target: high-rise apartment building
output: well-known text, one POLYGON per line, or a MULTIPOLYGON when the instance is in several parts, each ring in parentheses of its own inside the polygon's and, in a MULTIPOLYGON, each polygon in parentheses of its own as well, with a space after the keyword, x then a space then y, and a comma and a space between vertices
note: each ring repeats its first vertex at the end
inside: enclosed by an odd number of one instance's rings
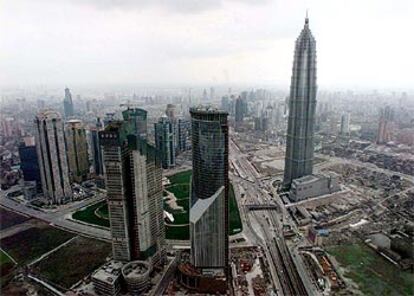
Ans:
POLYGON ((228 167, 228 131, 227 112, 208 107, 190 108, 192 131, 193 170, 191 186, 190 230, 191 250, 191 263, 202 272, 226 271, 228 266, 228 194, 229 190, 228 167))
POLYGON ((156 147, 160 154, 163 168, 167 169, 175 166, 175 155, 176 151, 175 146, 175 138, 176 134, 174 132, 174 126, 172 122, 165 116, 159 118, 158 122, 154 124, 155 132, 155 141, 156 147))
POLYGON ((16 120, 12 117, 7 117, 1 120, 1 124, 2 134, 6 137, 13 137, 14 134, 15 136, 16 130, 15 126, 16 120))
POLYGON ((390 141, 392 141, 392 134, 394 116, 394 112, 390 106, 386 106, 385 108, 381 108, 380 111, 380 115, 378 128, 377 139, 377 144, 384 144, 390 141))
POLYGON ((113 259, 124 262, 149 259, 154 265, 162 261, 165 255, 163 208, 162 185, 162 172, 160 159, 156 149, 147 143, 146 139, 141 138, 135 134, 135 126, 125 121, 113 121, 99 133, 100 142, 103 147, 103 155, 105 170, 105 180, 112 238, 113 259))
POLYGON ((70 174, 73 181, 79 183, 86 180, 88 176, 89 172, 89 165, 88 146, 87 142, 86 131, 81 121, 76 119, 68 121, 65 133, 66 137, 67 151, 68 161, 70 174))
POLYGON ((316 101, 317 86, 316 81, 316 42, 309 28, 309 19, 306 18, 304 27, 296 41, 290 91, 288 127, 287 132, 287 140, 285 161, 284 182, 284 187, 289 188, 293 180, 303 176, 312 174, 313 169, 314 147, 314 128, 316 101))
POLYGON ((69 118, 73 116, 74 116, 74 107, 72 99, 72 96, 69 88, 65 88, 65 97, 63 102, 64 106, 64 112, 65 118, 69 118))
POLYGON ((42 189, 44 195, 52 204, 60 204, 73 197, 69 178, 69 171, 65 143, 63 122, 59 113, 52 110, 47 110, 38 114, 35 119, 36 139, 36 145, 41 177, 42 189))

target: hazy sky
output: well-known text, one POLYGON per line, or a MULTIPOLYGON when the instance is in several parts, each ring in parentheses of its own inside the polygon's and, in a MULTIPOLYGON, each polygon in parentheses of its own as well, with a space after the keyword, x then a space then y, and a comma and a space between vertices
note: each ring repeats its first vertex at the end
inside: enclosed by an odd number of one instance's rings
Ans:
POLYGON ((302 28, 307 7, 309 11, 311 29, 317 41, 318 59, 318 84, 323 87, 338 86, 379 87, 414 87, 414 32, 414 0, 404 0, 213 0, 0 0, 0 84, 75 84, 100 83, 107 84, 130 83, 276 83, 289 85, 290 80, 294 41, 302 28))

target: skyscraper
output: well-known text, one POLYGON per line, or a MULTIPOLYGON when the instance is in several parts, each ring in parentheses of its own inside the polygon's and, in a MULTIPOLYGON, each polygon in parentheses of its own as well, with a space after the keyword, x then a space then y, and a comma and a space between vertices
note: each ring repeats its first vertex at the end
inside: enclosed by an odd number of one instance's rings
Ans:
POLYGON ((172 126, 174 137, 173 136, 174 145, 174 149, 176 156, 179 152, 178 133, 178 124, 177 119, 175 115, 175 111, 176 107, 174 104, 167 104, 167 107, 165 113, 168 118, 168 119, 172 126))
POLYGON ((99 133, 102 129, 102 123, 98 117, 97 120, 95 127, 90 128, 91 142, 91 149, 92 153, 93 167, 95 175, 99 176, 103 175, 103 163, 102 150, 100 144, 99 137, 99 133))
POLYGON ((181 152, 187 150, 189 145, 188 146, 187 140, 191 132, 191 122, 188 120, 184 118, 179 118, 177 123, 178 137, 178 150, 181 152))
POLYGON ((69 179, 69 172, 64 135, 64 129, 61 117, 58 112, 51 110, 47 110, 38 114, 35 119, 36 137, 36 146, 41 176, 42 190, 45 197, 53 204, 60 204, 65 201, 72 198, 72 192, 69 179))
POLYGON ((284 178, 284 187, 289 188, 293 179, 312 174, 313 168, 314 146, 313 142, 317 87, 316 82, 316 42, 309 28, 309 20, 306 16, 305 24, 303 29, 296 41, 291 83, 289 105, 289 113, 287 135, 284 178))
POLYGON ((228 192, 229 188, 228 169, 228 133, 227 112, 207 107, 190 108, 192 129, 193 169, 191 188, 190 228, 191 250, 191 259, 194 266, 202 271, 207 270, 226 271, 228 266, 228 192))
POLYGON ((72 99, 72 96, 70 91, 69 88, 65 88, 65 97, 63 102, 64 106, 64 110, 65 118, 69 118, 74 115, 74 107, 72 99))
POLYGON ((34 137, 25 137, 23 142, 21 143, 19 147, 20 167, 23 173, 24 181, 32 182, 36 182, 37 191, 40 192, 41 190, 41 179, 39 166, 37 154, 34 137))
POLYGON ((175 138, 176 134, 174 132, 174 126, 169 119, 165 116, 160 117, 158 122, 154 124, 155 132, 155 141, 156 147, 160 154, 163 168, 167 169, 175 166, 175 138))
POLYGON ((341 115, 341 119, 340 134, 342 136, 349 136, 350 131, 349 127, 350 121, 350 114, 348 113, 346 113, 341 115))
POLYGON ((240 96, 236 99, 235 108, 235 119, 236 123, 240 123, 243 122, 244 114, 244 107, 243 100, 240 96))
POLYGON ((149 259, 154 265, 163 260, 165 253, 164 241, 165 237, 163 216, 162 179, 162 172, 160 158, 155 148, 148 144, 146 140, 135 135, 135 126, 125 121, 113 121, 103 131, 99 132, 100 143, 103 147, 103 154, 105 170, 107 194, 112 240, 113 259, 125 262, 133 260, 144 260, 149 259))
POLYGON ((80 120, 74 119, 68 121, 66 130, 65 134, 66 136, 67 150, 69 169, 71 177, 73 181, 79 183, 86 180, 89 172, 89 167, 88 148, 85 128, 80 120))
POLYGON ((122 112, 123 120, 128 122, 129 126, 133 129, 135 135, 139 136, 140 138, 145 139, 147 138, 147 111, 143 109, 137 108, 128 108, 128 109, 122 112))
POLYGON ((385 108, 381 108, 380 111, 380 115, 378 128, 377 139, 377 144, 383 144, 388 142, 392 140, 392 131, 393 125, 392 121, 394 120, 394 112, 390 106, 386 106, 385 108))
POLYGON ((172 121, 175 119, 175 112, 176 106, 173 104, 167 104, 167 107, 165 113, 168 118, 172 121))

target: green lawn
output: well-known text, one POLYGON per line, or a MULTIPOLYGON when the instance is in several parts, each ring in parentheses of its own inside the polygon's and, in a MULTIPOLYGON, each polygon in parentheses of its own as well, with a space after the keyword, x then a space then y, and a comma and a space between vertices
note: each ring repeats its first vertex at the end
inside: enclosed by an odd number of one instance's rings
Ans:
POLYGON ((335 246, 327 248, 328 253, 334 256, 341 266, 347 269, 345 276, 357 283, 361 291, 366 295, 405 295, 409 296, 414 295, 414 277, 412 273, 402 271, 397 267, 392 264, 364 244, 352 244, 348 245, 335 246))
POLYGON ((34 271, 52 282, 61 286, 67 289, 92 272, 104 263, 106 258, 111 254, 111 245, 108 243, 93 239, 81 237, 77 237, 67 245, 58 250, 39 262, 34 267, 34 271))
MULTIPOLYGON (((171 183, 171 184, 164 189, 174 194, 177 198, 177 204, 184 207, 185 213, 173 213, 174 221, 172 224, 177 225, 188 224, 189 218, 189 211, 188 209, 189 205, 190 183, 192 171, 190 170, 173 175, 168 177, 171 183)), ((230 184, 229 197, 229 234, 231 235, 236 234, 242 231, 242 224, 232 184, 230 184)), ((189 225, 184 226, 166 226, 166 239, 176 239, 185 240, 189 239, 189 225)))
POLYGON ((72 216, 73 219, 81 221, 88 223, 105 227, 109 227, 110 225, 109 220, 98 217, 95 213, 95 210, 99 208, 100 213, 108 215, 108 208, 106 203, 106 199, 93 205, 87 207, 79 211, 75 212, 72 216))
POLYGON ((178 184, 189 184, 191 180, 192 172, 192 170, 188 170, 188 171, 181 172, 168 177, 171 183, 171 185, 178 184))
POLYGON ((30 228, 0 240, 1 247, 20 264, 26 264, 42 255, 60 245, 74 236, 72 233, 66 232, 47 225, 30 228))
POLYGON ((102 217, 105 219, 109 219, 109 212, 108 207, 106 202, 105 202, 97 209, 97 213, 102 217))
MULTIPOLYGON (((188 224, 189 218, 189 205, 190 183, 192 173, 191 169, 168 177, 171 183, 171 184, 164 189, 174 194, 177 198, 177 204, 185 209, 183 213, 173 213, 174 219, 173 224, 177 225, 188 224)), ((109 227, 109 220, 100 218, 94 214, 96 209, 104 217, 108 215, 108 208, 105 201, 103 201, 85 208, 73 214, 71 218, 92 224, 109 227)), ((229 231, 230 235, 238 233, 242 231, 242 224, 232 184, 230 184, 229 201, 229 231)), ((189 239, 189 229, 188 225, 174 227, 166 226, 166 239, 174 239, 185 240, 189 239)), ((164 204, 165 209, 168 210, 165 203, 164 204)), ((162 196, 166 196, 165 191, 162 196)))

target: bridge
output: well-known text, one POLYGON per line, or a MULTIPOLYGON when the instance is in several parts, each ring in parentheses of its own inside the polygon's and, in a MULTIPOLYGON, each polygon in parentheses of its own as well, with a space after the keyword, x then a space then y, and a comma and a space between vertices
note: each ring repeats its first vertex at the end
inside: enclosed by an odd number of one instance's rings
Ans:
POLYGON ((266 210, 277 210, 279 207, 277 205, 273 204, 246 204, 245 206, 249 211, 266 210))

